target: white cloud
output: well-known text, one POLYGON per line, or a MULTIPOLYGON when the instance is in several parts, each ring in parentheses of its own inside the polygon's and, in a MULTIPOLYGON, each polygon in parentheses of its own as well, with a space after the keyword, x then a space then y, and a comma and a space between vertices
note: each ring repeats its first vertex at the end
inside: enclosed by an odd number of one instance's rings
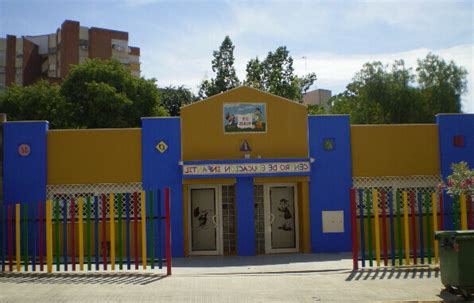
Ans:
MULTIPOLYGON (((286 1, 261 1, 256 3, 236 1, 217 4, 212 18, 197 18, 185 14, 170 26, 150 20, 149 28, 153 29, 159 39, 145 39, 139 42, 142 52, 143 76, 157 78, 160 86, 171 85, 184 85, 196 92, 201 81, 214 75, 211 69, 212 52, 220 45, 226 34, 230 36, 235 46, 235 66, 240 79, 244 79, 246 63, 256 56, 263 58, 270 51, 281 45, 286 45, 294 58, 296 73, 301 74, 315 71, 318 77, 317 87, 330 89, 335 93, 341 92, 364 63, 370 61, 382 61, 389 64, 398 59, 404 59, 408 67, 415 67, 417 59, 425 57, 429 51, 468 69, 468 92, 462 99, 464 111, 474 112, 474 100, 473 33, 472 4, 453 1, 413 1, 408 2, 400 1, 366 2, 286 1)), ((131 3, 146 4, 160 0, 123 0, 131 3)))

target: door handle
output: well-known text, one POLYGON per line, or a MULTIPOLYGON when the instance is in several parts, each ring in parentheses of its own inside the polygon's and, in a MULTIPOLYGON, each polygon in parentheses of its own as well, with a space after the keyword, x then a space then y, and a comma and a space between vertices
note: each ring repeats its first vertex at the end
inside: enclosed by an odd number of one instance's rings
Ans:
POLYGON ((212 215, 212 220, 214 224, 214 227, 218 228, 217 227, 216 215, 214 215, 213 217, 212 215))
POLYGON ((270 224, 272 224, 275 218, 274 214, 270 213, 270 224))

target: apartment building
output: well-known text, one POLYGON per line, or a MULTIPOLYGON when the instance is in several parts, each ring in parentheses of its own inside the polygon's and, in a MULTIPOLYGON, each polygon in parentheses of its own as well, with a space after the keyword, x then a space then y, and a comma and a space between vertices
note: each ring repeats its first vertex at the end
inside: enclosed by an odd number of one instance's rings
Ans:
POLYGON ((72 65, 83 63, 87 58, 116 59, 129 69, 132 75, 140 77, 140 48, 129 46, 127 32, 92 27, 90 28, 82 26, 76 21, 65 20, 55 33, 42 35, 17 37, 8 34, 6 38, 0 38, 0 90, 12 84, 23 85, 29 85, 40 79, 45 79, 51 82, 58 82, 67 75, 72 65))
POLYGON ((321 106, 327 110, 329 109, 329 105, 328 102, 331 97, 332 94, 330 90, 322 89, 318 89, 307 92, 303 96, 303 104, 310 105, 317 105, 321 106))

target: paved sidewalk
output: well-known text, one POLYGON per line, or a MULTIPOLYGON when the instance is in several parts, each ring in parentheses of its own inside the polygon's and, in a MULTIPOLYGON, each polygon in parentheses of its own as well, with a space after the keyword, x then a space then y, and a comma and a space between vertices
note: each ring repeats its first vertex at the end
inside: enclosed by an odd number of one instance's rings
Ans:
POLYGON ((92 302, 103 301, 118 302, 271 302, 366 301, 427 301, 458 300, 462 299, 442 291, 438 268, 422 267, 411 269, 376 269, 351 272, 352 262, 350 254, 293 254, 289 255, 271 255, 251 257, 195 257, 174 259, 173 275, 169 278, 164 275, 165 269, 160 270, 101 272, 73 272, 48 274, 34 273, 7 273, 0 275, 0 302, 55 302, 59 301, 92 302))

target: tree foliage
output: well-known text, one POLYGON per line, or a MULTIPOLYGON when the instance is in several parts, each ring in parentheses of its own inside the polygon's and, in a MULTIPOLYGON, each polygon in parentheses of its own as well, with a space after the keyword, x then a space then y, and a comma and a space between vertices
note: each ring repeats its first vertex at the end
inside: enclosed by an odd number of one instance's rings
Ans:
POLYGON ((228 35, 226 36, 218 50, 213 52, 212 71, 216 73, 216 77, 209 80, 205 80, 200 84, 199 97, 203 99, 211 96, 234 88, 240 85, 240 82, 236 74, 236 71, 234 65, 235 60, 234 55, 234 51, 235 47, 228 35))
POLYGON ((323 115, 327 114, 327 113, 324 107, 320 105, 314 104, 308 104, 307 107, 308 115, 323 115))
POLYGON ((140 118, 146 116, 161 116, 168 115, 167 111, 160 106, 158 90, 154 79, 150 80, 133 77, 128 69, 118 62, 113 60, 103 61, 96 59, 88 60, 83 64, 73 66, 61 85, 52 85, 44 81, 40 81, 33 85, 24 87, 12 86, 0 94, 0 111, 7 113, 9 120, 49 120, 51 128, 96 128, 135 127, 140 125, 140 118))
POLYGON ((347 86, 344 92, 331 98, 330 102, 332 106, 331 113, 338 114, 350 114, 352 123, 364 124, 391 123, 433 123, 434 115, 441 112, 448 113, 460 112, 460 95, 465 91, 467 71, 451 62, 447 65, 441 58, 429 53, 426 59, 418 60, 417 75, 413 73, 412 69, 406 67, 403 60, 397 60, 390 66, 378 62, 366 63, 347 86))
POLYGON ((448 63, 440 57, 430 53, 423 59, 418 61, 418 65, 416 69, 417 73, 417 80, 422 91, 424 99, 425 107, 429 110, 431 115, 439 113, 456 113, 461 111, 461 106, 460 99, 461 95, 467 91, 467 71, 463 68, 457 66, 452 60, 448 63))
POLYGON ((302 100, 303 95, 316 80, 317 78, 315 73, 311 73, 301 77, 294 74, 293 59, 289 54, 289 52, 285 46, 277 48, 274 52, 269 52, 266 58, 261 62, 258 57, 249 61, 246 68, 247 75, 244 84, 248 86, 263 90, 292 100, 298 101, 302 100))
POLYGON ((177 86, 179 87, 171 86, 159 89, 160 95, 160 101, 162 106, 168 111, 171 116, 180 116, 180 107, 193 102, 195 98, 194 94, 188 89, 184 88, 184 86, 177 86))
POLYGON ((146 116, 160 116, 165 114, 164 110, 160 108, 158 91, 154 80, 133 77, 125 67, 116 60, 103 60, 94 59, 73 67, 62 83, 61 92, 69 103, 73 105, 73 121, 76 127, 94 128, 103 127, 132 127, 140 125, 140 118, 146 116))
POLYGON ((8 120, 16 121, 23 120, 48 120, 51 128, 67 128, 72 126, 71 121, 70 105, 67 104, 60 92, 60 88, 57 84, 51 85, 45 81, 39 81, 33 85, 24 87, 14 85, 9 87, 4 91, 0 93, 0 112, 7 113, 8 120))

